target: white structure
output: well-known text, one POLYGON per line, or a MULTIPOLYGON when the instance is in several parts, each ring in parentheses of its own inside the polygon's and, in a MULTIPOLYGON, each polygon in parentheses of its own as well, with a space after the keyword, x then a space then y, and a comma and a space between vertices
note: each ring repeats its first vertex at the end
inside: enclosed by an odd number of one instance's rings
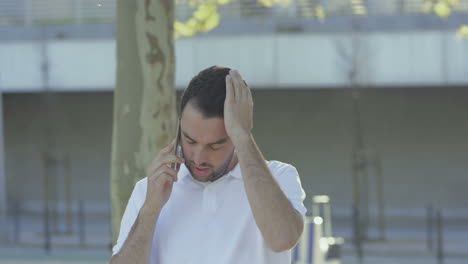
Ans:
MULTIPOLYGON (((453 86, 468 85, 468 40, 457 38, 453 32, 427 32, 373 33, 345 34, 333 33, 311 34, 287 34, 195 37, 176 41, 176 87, 184 88, 192 76, 202 69, 214 65, 225 65, 239 69, 251 86, 255 88, 303 88, 346 87, 350 85, 349 71, 357 71, 353 83, 366 87, 390 87, 453 86), (353 67, 353 60, 358 62, 353 67)), ((42 58, 45 57, 49 66, 49 90, 65 91, 110 90, 115 86, 115 41, 111 39, 73 40, 50 40, 46 42, 26 41, 14 41, 0 43, 0 72, 2 77, 0 87, 5 92, 40 91, 46 86, 42 77, 42 58)))

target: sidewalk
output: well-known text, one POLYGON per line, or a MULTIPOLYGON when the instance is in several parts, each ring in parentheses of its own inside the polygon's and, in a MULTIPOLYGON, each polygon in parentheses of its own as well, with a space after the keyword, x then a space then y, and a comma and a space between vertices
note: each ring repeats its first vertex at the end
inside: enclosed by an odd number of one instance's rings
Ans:
POLYGON ((87 249, 52 249, 50 255, 47 255, 42 248, 20 247, 4 247, 0 247, 0 264, 60 264, 64 263, 71 264, 80 264, 84 263, 95 264, 101 264, 108 263, 111 253, 105 250, 87 249))

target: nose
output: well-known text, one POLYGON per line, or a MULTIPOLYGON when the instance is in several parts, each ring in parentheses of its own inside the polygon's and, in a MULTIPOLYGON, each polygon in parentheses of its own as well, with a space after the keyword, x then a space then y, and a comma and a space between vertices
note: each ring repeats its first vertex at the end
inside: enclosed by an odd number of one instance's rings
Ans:
POLYGON ((207 152, 203 147, 199 146, 194 149, 193 156, 193 161, 195 164, 195 165, 199 166, 203 164, 207 163, 208 159, 207 152))

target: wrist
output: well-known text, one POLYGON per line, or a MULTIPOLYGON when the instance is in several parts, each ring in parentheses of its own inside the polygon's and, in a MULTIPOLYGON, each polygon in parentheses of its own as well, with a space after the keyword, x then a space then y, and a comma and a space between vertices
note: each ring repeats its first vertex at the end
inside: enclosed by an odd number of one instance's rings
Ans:
POLYGON ((249 132, 241 132, 243 133, 238 133, 231 138, 232 141, 237 150, 239 148, 248 143, 252 140, 252 134, 249 132))
POLYGON ((140 211, 140 213, 143 217, 147 217, 151 218, 158 217, 162 207, 151 203, 147 201, 143 204, 143 205, 140 211))

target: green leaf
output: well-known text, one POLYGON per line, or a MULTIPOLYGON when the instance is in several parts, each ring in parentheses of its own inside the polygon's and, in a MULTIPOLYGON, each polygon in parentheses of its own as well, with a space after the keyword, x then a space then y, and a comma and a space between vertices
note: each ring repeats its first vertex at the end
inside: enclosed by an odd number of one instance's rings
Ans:
POLYGON ((220 16, 218 12, 214 12, 205 20, 200 29, 201 31, 206 32, 211 30, 218 26, 220 22, 220 16))
POLYGON ((451 15, 451 9, 446 2, 442 1, 440 1, 434 6, 434 10, 435 12, 439 17, 446 18, 451 15))
POLYGON ((218 12, 217 6, 213 4, 203 4, 205 5, 200 5, 198 9, 194 14, 194 18, 197 20, 198 24, 197 28, 199 31, 206 32, 213 29, 214 28, 219 25, 220 20, 220 16, 218 12))
POLYGON ((205 20, 217 9, 215 5, 211 4, 202 4, 204 5, 200 5, 196 11, 194 13, 193 17, 198 20, 200 21, 204 21, 205 20))
POLYGON ((452 6, 453 7, 458 5, 459 4, 459 0, 445 0, 445 1, 447 4, 452 6))
POLYGON ((196 32, 195 28, 193 27, 178 21, 177 20, 174 24, 174 29, 176 33, 176 37, 179 36, 188 37, 193 36, 196 32))
POLYGON ((461 25, 457 31, 457 36, 463 38, 468 38, 468 25, 462 25, 462 27, 461 25))
POLYGON ((315 8, 315 12, 317 17, 320 22, 323 22, 326 16, 326 14, 325 9, 321 6, 320 5, 315 8))
POLYGON ((217 3, 220 5, 225 5, 231 2, 231 0, 217 0, 217 3))
POLYGON ((266 7, 272 7, 274 4, 273 0, 258 0, 258 4, 259 3, 266 7))
POLYGON ((293 0, 278 0, 277 3, 280 3, 282 7, 286 7, 290 5, 292 1, 293 0))

